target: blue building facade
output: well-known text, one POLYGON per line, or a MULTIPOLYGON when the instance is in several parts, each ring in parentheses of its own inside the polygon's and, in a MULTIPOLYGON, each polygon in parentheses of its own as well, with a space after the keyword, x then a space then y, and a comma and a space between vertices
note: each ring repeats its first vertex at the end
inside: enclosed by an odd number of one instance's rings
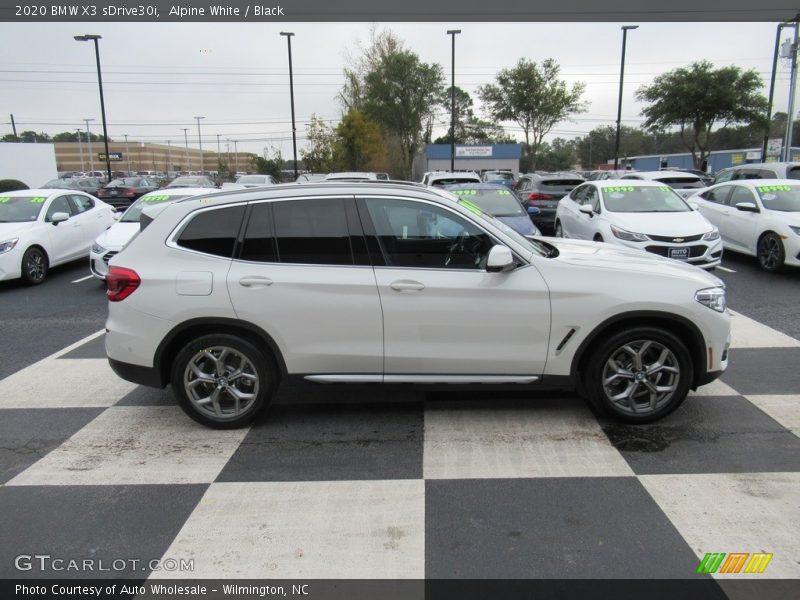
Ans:
MULTIPOLYGON (((691 169, 695 167, 690 153, 676 154, 651 155, 631 157, 626 157, 620 160, 621 164, 632 169, 643 171, 651 171, 674 168, 682 168, 691 169)), ((714 172, 736 165, 761 162, 762 148, 743 149, 712 151, 707 159, 709 172, 714 172)), ((800 148, 792 147, 789 161, 800 161, 800 148)))
MULTIPOLYGON (((503 169, 519 173, 519 163, 522 156, 522 144, 466 145, 456 144, 455 151, 454 168, 458 171, 477 171, 503 169)), ((414 163, 413 176, 415 180, 421 180, 424 173, 431 171, 449 171, 451 167, 451 146, 447 144, 427 144, 424 153, 419 154, 414 163)))

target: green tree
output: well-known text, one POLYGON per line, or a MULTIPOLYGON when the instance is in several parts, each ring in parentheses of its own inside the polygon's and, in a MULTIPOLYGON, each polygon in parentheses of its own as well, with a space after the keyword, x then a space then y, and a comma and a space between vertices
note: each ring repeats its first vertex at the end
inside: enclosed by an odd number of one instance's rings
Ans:
POLYGON ((755 123, 763 129, 766 125, 764 118, 767 101, 760 92, 762 80, 754 69, 744 71, 735 65, 716 69, 710 61, 701 61, 663 74, 656 78, 651 85, 643 86, 635 93, 637 99, 648 104, 641 113, 646 118, 644 128, 665 131, 676 128, 684 147, 692 154, 695 167, 700 168, 712 149, 712 129, 718 125, 724 127, 737 123, 755 123))
POLYGON ((585 111, 585 105, 580 101, 586 85, 581 82, 576 82, 569 88, 565 82, 559 79, 560 68, 557 62, 552 59, 546 59, 539 65, 535 62, 522 58, 515 67, 501 70, 495 77, 496 83, 482 86, 478 89, 478 95, 492 117, 498 121, 514 121, 522 128, 525 139, 525 147, 531 158, 531 168, 536 168, 536 156, 545 136, 556 123, 569 119, 571 115, 585 111))
POLYGON ((423 63, 415 53, 405 50, 399 50, 382 57, 375 69, 366 74, 364 81, 364 112, 387 132, 397 137, 400 147, 399 168, 403 178, 410 178, 413 158, 422 141, 422 136, 425 122, 434 110, 440 97, 443 84, 443 76, 441 66, 423 63))
POLYGON ((272 175, 280 183, 282 179, 281 167, 283 163, 283 159, 279 150, 273 148, 271 157, 266 147, 262 156, 252 156, 250 159, 251 165, 254 171, 259 174, 267 174, 272 175))
MULTIPOLYGON (((455 85, 455 144, 480 144, 517 143, 514 139, 506 133, 502 127, 491 122, 479 118, 474 112, 473 101, 469 93, 455 85)), ((439 102, 444 109, 448 124, 447 134, 438 138, 433 143, 442 144, 449 144, 452 126, 450 116, 452 103, 451 88, 444 89, 439 102)))
POLYGON ((385 169, 384 146, 380 128, 359 110, 351 108, 345 115, 335 131, 336 135, 336 153, 339 163, 343 169, 351 171, 381 171, 385 169))
POLYGON ((576 150, 577 144, 577 140, 566 140, 562 138, 555 138, 551 144, 544 142, 540 146, 537 163, 538 168, 549 171, 564 171, 572 169, 577 159, 577 154, 576 150))
MULTIPOLYGON (((19 141, 24 143, 45 142, 51 142, 52 138, 47 134, 43 132, 38 133, 31 130, 25 130, 18 134, 19 141)), ((13 134, 8 134, 2 137, 1 141, 6 142, 12 142, 16 141, 13 134)))
POLYGON ((309 122, 306 126, 306 137, 309 145, 299 152, 306 168, 315 173, 325 173, 337 170, 338 166, 336 154, 336 134, 330 125, 315 114, 312 114, 309 122))

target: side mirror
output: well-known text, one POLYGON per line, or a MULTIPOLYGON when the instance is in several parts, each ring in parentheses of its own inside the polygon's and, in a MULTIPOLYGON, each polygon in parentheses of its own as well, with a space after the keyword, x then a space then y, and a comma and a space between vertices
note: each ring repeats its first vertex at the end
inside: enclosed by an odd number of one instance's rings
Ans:
POLYGON ((540 214, 541 210, 537 207, 529 206, 527 209, 527 213, 530 215, 536 215, 540 214))
POLYGON ((590 205, 584 204, 579 206, 579 212, 586 214, 591 217, 594 215, 594 211, 592 206, 590 205))
POLYGON ((514 267, 514 260, 511 251, 508 247, 500 245, 495 245, 490 249, 486 268, 487 272, 500 272, 510 270, 514 267))
POLYGON ((57 212, 52 215, 50 220, 52 224, 57 226, 60 223, 65 221, 69 219, 69 214, 65 212, 57 212))
POLYGON ((740 202, 735 205, 736 209, 740 211, 746 212, 759 213, 760 211, 756 204, 751 202, 740 202))

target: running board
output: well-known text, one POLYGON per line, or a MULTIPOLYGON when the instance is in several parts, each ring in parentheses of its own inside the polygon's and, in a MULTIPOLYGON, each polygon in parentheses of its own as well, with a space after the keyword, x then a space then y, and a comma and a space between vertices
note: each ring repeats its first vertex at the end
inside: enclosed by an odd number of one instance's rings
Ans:
POLYGON ((398 375, 394 374, 376 375, 327 374, 329 375, 306 375, 304 379, 318 383, 407 383, 430 384, 507 384, 511 383, 520 384, 530 384, 538 381, 540 376, 524 375, 398 375))

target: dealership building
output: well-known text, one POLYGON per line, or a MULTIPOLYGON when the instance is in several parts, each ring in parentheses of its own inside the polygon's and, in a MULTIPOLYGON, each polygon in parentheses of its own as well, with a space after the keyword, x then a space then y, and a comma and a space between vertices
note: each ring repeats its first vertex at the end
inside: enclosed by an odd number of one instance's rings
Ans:
MULTIPOLYGON (((509 170, 515 173, 519 173, 519 166, 522 155, 522 144, 466 145, 456 144, 455 149, 454 169, 459 171, 509 170)), ((451 167, 451 144, 427 144, 424 152, 417 156, 413 166, 413 178, 418 181, 422 180, 423 174, 430 171, 449 171, 451 167)))
MULTIPOLYGON (((621 167, 642 171, 664 170, 674 168, 694 168, 693 160, 690 153, 679 153, 677 154, 648 155, 620 158, 619 163, 621 167)), ((762 148, 757 148, 740 149, 712 151, 707 158, 707 171, 712 173, 728 167, 745 164, 762 162, 762 148)), ((789 153, 789 161, 800 161, 800 148, 792 147, 789 153)), ((774 156, 768 156, 767 162, 772 162, 778 159, 774 156)), ((613 165, 613 159, 607 162, 613 165)))

